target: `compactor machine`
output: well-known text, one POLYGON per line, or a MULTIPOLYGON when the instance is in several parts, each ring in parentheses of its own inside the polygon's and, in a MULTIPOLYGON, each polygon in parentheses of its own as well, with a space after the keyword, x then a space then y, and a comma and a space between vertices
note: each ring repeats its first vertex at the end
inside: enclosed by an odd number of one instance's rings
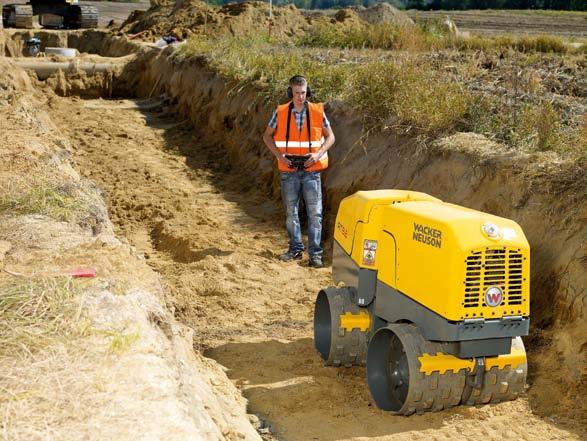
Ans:
POLYGON ((320 290, 316 300, 314 318, 315 346, 327 365, 339 366, 366 365, 369 390, 378 407, 402 415, 440 410, 461 404, 475 405, 515 399, 523 392, 527 373, 526 355, 521 337, 529 334, 529 245, 520 227, 514 221, 448 203, 423 193, 397 190, 376 190, 357 193, 341 201, 335 224, 332 275, 337 286, 320 290))
POLYGON ((87 5, 81 5, 78 0, 31 0, 25 4, 7 4, 2 7, 2 15, 4 27, 29 28, 33 28, 33 15, 39 16, 39 24, 44 27, 57 29, 62 28, 74 29, 79 28, 94 28, 98 26, 98 12, 97 8, 87 5))

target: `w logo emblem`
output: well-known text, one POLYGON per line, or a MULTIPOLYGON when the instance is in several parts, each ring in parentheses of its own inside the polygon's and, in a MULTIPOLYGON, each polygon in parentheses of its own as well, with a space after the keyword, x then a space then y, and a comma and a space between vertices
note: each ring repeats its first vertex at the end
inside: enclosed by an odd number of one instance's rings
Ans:
POLYGON ((500 305, 503 299, 503 297, 502 290, 498 287, 491 287, 486 291, 485 296, 485 302, 488 306, 492 307, 496 307, 500 305))

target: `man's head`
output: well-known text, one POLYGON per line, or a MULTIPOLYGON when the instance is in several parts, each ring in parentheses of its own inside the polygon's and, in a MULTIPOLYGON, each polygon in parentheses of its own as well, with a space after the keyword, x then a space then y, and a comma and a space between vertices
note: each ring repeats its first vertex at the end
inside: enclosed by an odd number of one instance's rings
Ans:
POLYGON ((307 81, 304 77, 299 75, 295 75, 290 79, 289 83, 288 94, 292 99, 295 106, 302 106, 305 102, 307 98, 311 96, 311 92, 308 86, 307 81))

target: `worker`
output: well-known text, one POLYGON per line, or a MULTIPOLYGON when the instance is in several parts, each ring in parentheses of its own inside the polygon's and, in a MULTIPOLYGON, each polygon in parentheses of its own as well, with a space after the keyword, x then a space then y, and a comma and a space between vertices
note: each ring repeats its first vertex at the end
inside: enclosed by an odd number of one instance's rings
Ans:
POLYGON ((302 196, 306 207, 308 222, 308 243, 309 265, 318 268, 323 267, 323 250, 321 246, 322 216, 321 172, 328 167, 328 149, 335 143, 335 137, 324 111, 323 103, 314 103, 307 101, 312 95, 306 79, 300 75, 295 75, 289 81, 287 92, 290 102, 278 106, 274 112, 263 136, 264 142, 277 159, 277 165, 280 173, 281 193, 286 215, 286 226, 289 237, 289 249, 279 257, 283 261, 301 260, 304 249, 299 218, 299 203, 302 196))

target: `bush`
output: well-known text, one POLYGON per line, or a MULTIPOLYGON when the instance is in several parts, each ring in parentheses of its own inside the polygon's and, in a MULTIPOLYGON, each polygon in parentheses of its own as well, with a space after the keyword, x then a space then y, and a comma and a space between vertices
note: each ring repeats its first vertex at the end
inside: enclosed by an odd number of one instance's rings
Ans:
POLYGON ((440 73, 412 61, 402 63, 378 62, 371 63, 358 67, 349 84, 347 101, 355 105, 365 117, 365 121, 372 126, 391 127, 428 134, 454 130, 466 114, 471 97, 453 81, 443 77, 440 73))

